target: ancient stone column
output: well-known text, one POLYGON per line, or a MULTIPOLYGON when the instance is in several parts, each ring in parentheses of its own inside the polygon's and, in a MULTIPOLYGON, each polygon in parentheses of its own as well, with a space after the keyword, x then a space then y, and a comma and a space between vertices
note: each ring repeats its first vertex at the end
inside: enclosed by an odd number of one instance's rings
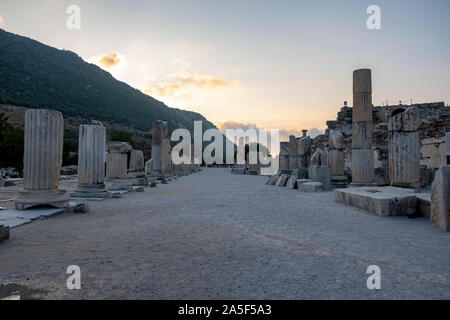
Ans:
POLYGON ((280 142, 279 164, 279 170, 285 170, 289 169, 289 142, 280 142))
POLYGON ((372 94, 371 69, 360 69, 353 72, 353 104, 352 115, 353 119, 352 130, 352 184, 357 185, 366 185, 373 184, 374 178, 374 164, 372 146, 373 125, 372 120, 372 94))
POLYGON ((173 174, 172 162, 171 155, 171 149, 172 151, 170 140, 169 138, 165 138, 162 142, 162 165, 161 170, 163 175, 165 176, 169 176, 173 174))
POLYGON ((434 227, 443 231, 450 231, 450 165, 443 165, 436 171, 435 178, 432 184, 431 205, 431 220, 433 227, 434 227))
POLYGON ((293 170, 298 168, 298 145, 296 137, 294 135, 290 135, 289 138, 289 169, 293 170))
POLYGON ((108 155, 107 154, 106 171, 106 177, 109 179, 127 179, 127 162, 128 160, 127 153, 132 150, 132 146, 126 142, 122 142, 110 141, 106 144, 108 155))
POLYGON ((139 150, 134 150, 134 148, 131 152, 130 157, 129 169, 127 169, 131 172, 143 172, 145 166, 144 155, 143 151, 139 150))
POLYGON ((110 193, 106 191, 104 182, 105 178, 105 162, 106 140, 106 128, 102 125, 81 125, 79 128, 78 164, 78 186, 75 192, 71 193, 70 197, 83 198, 106 198, 110 196, 110 193))
POLYGON ((24 189, 15 203, 16 209, 25 209, 36 206, 51 206, 59 208, 69 207, 68 196, 65 190, 58 189, 59 180, 62 162, 63 144, 63 133, 64 121, 61 113, 57 111, 47 110, 31 109, 26 111, 25 116, 24 159, 24 189))
POLYGON ((152 132, 152 153, 153 171, 153 175, 158 176, 163 176, 163 143, 164 139, 168 137, 168 123, 160 120, 153 121, 152 132))
POLYGON ((389 133, 388 143, 389 153, 389 171, 390 185, 395 186, 420 189, 420 139, 418 129, 421 123, 419 109, 410 106, 406 111, 401 110, 399 113, 395 114, 390 118, 388 127, 389 133))

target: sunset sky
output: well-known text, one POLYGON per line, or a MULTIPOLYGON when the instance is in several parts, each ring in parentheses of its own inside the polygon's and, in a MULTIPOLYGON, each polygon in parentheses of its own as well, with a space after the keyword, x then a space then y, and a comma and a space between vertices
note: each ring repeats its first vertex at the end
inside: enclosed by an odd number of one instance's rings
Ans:
POLYGON ((388 100, 391 105, 399 101, 410 102, 450 101, 450 0, 417 1, 413 0, 370 0, 275 1, 255 0, 184 0, 140 1, 72 0, 68 1, 48 0, 0 0, 0 28, 28 37, 58 48, 74 51, 87 61, 98 64, 117 78, 171 106, 199 112, 220 127, 238 123, 265 128, 278 128, 288 131, 315 128, 324 129, 326 120, 334 119, 345 99, 352 105, 352 70, 363 67, 371 67, 373 76, 373 101, 376 106, 388 100), (81 30, 69 30, 66 26, 67 15, 66 10, 69 5, 78 5, 81 10, 81 30), (377 4, 381 9, 381 30, 367 30, 367 6, 377 4))

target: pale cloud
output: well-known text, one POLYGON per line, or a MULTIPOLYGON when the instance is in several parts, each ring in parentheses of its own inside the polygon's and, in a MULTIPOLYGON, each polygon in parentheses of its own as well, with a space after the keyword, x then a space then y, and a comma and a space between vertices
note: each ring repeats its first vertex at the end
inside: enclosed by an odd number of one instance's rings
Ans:
POLYGON ((3 18, 0 14, 0 26, 3 26, 3 22, 4 22, 3 18))
POLYGON ((190 96, 195 91, 199 89, 210 89, 219 87, 234 86, 238 85, 238 82, 228 82, 216 76, 206 75, 192 74, 186 71, 180 71, 166 77, 164 81, 152 83, 148 88, 142 90, 144 93, 161 97, 168 96, 181 96, 185 98, 190 96))
POLYGON ((116 66, 119 65, 124 58, 125 57, 117 52, 112 52, 114 53, 105 54, 98 56, 93 57, 89 59, 87 61, 95 64, 103 68, 108 69, 116 66))

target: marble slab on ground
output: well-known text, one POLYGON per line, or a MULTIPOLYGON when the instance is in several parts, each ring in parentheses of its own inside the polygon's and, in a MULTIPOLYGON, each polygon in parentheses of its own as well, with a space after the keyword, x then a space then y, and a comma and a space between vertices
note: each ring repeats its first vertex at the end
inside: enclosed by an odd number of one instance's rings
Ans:
POLYGON ((387 186, 385 187, 355 187, 343 189, 338 189, 334 190, 334 197, 335 201, 356 207, 381 216, 401 216, 410 215, 416 213, 417 193, 412 189, 387 186))
MULTIPOLYGON (((0 225, 4 225, 13 228, 30 222, 37 219, 42 218, 47 218, 59 213, 63 212, 67 210, 67 208, 35 208, 33 209, 23 210, 9 209, 0 211, 0 225)), ((70 207, 73 207, 76 203, 70 202, 70 207)))

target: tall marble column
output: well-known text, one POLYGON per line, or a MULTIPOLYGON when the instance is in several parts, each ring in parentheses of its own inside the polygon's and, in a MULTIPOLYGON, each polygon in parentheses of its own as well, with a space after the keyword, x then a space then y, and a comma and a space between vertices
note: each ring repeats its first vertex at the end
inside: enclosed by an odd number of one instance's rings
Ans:
POLYGON ((107 153, 108 151, 106 166, 106 177, 109 179, 127 179, 127 162, 128 160, 127 153, 132 150, 132 146, 128 142, 123 142, 109 141, 106 145, 107 153))
POLYGON ((59 180, 62 162, 63 144, 63 133, 64 123, 62 114, 57 111, 38 109, 31 109, 26 111, 25 116, 24 159, 24 189, 15 203, 16 208, 21 210, 36 206, 50 206, 60 208, 69 207, 68 196, 65 190, 58 189, 59 180))
POLYGON ((153 173, 156 176, 163 176, 163 141, 168 135, 168 123, 160 120, 153 121, 152 132, 152 151, 153 173))
POLYGON ((76 198, 106 198, 110 196, 110 193, 106 190, 104 182, 105 178, 105 165, 106 137, 106 128, 102 125, 91 124, 93 125, 80 125, 79 130, 78 163, 78 186, 75 192, 71 193, 70 196, 76 198))
POLYGON ((353 72, 353 102, 352 115, 353 119, 352 130, 352 185, 369 185, 374 183, 374 164, 372 146, 373 127, 372 118, 372 94, 371 69, 360 69, 353 72))
POLYGON ((289 169, 293 170, 298 168, 298 145, 296 137, 294 135, 290 135, 289 138, 289 169))
POLYGON ((410 106, 406 111, 395 114, 389 119, 389 124, 388 128, 389 132, 388 144, 389 152, 389 176, 391 185, 395 186, 420 189, 420 139, 418 129, 421 123, 419 109, 410 106))

